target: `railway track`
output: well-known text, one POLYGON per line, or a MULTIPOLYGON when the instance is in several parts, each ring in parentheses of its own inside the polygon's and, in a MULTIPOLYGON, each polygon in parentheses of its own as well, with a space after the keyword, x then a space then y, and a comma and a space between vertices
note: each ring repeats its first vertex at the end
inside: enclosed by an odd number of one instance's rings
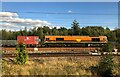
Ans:
MULTIPOLYGON (((94 47, 53 47, 55 48, 52 47, 50 48, 37 48, 38 51, 59 51, 57 50, 62 51, 89 51, 98 49, 100 48, 94 47)), ((14 47, 2 47, 2 49, 1 47, 2 51, 16 51, 16 48, 14 47)), ((26 48, 27 51, 35 51, 35 48, 26 48)))
MULTIPOLYGON (((76 53, 28 53, 29 57, 61 57, 74 56, 84 56, 82 55, 87 56, 90 54, 86 54, 76 53)), ((3 54, 2 56, 3 58, 6 57, 16 57, 16 54, 3 54)))
MULTIPOLYGON (((79 53, 28 53, 29 57, 73 57, 86 56, 102 56, 100 55, 93 55, 86 53, 87 54, 79 53)), ((8 57, 6 58, 11 57, 16 57, 16 54, 3 54, 2 56, 3 58, 8 57)), ((120 56, 120 55, 113 55, 116 56, 120 56)))

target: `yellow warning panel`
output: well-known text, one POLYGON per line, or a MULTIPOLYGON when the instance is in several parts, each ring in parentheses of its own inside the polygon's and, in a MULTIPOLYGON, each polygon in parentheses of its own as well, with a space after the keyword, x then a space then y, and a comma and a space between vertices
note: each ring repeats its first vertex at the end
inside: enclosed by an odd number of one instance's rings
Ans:
POLYGON ((77 42, 80 42, 82 40, 80 39, 76 39, 77 42))

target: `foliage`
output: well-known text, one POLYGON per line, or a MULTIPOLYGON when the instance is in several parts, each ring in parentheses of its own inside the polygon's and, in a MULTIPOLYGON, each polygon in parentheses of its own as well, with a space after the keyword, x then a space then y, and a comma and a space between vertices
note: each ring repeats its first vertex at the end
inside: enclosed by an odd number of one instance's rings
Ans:
POLYGON ((113 31, 114 33, 115 31, 116 36, 116 40, 120 45, 120 28, 113 31))
POLYGON ((91 71, 93 71, 97 73, 97 75, 101 76, 102 77, 113 77, 114 73, 113 70, 115 69, 116 65, 116 64, 113 60, 113 55, 109 53, 112 53, 112 50, 113 48, 111 43, 109 43, 105 45, 102 49, 103 52, 108 52, 109 54, 102 55, 100 60, 98 64, 99 65, 93 66, 91 67, 91 71))
POLYGON ((102 52, 112 52, 112 51, 114 48, 112 43, 109 43, 105 44, 102 48, 102 52))
POLYGON ((112 55, 106 55, 102 56, 100 61, 98 65, 98 72, 97 70, 98 74, 99 75, 103 77, 112 77, 114 73, 113 72, 114 66, 115 68, 115 63, 114 63, 112 55))
POLYGON ((88 26, 84 28, 83 26, 82 31, 82 35, 97 36, 104 35, 104 28, 103 27, 95 26, 88 26))
POLYGON ((108 40, 114 42, 118 42, 120 45, 120 29, 111 30, 107 27, 108 28, 104 28, 101 26, 88 26, 80 28, 79 24, 75 19, 72 23, 72 27, 68 29, 64 27, 56 28, 57 27, 50 28, 46 26, 43 25, 43 27, 35 27, 32 29, 27 30, 27 28, 26 26, 24 30, 16 31, 12 31, 0 30, 1 35, 2 33, 2 38, 0 39, 5 40, 16 40, 18 35, 33 36, 35 35, 41 37, 39 38, 43 40, 45 35, 80 35, 87 36, 85 35, 90 36, 104 36, 104 35, 108 37, 108 40))
POLYGON ((80 29, 79 24, 75 19, 72 24, 71 30, 72 28, 73 35, 80 35, 80 29))
POLYGON ((119 53, 120 51, 120 44, 117 44, 116 47, 118 50, 119 53))
POLYGON ((21 44, 18 44, 16 48, 17 52, 17 56, 15 60, 15 63, 20 64, 25 64, 28 58, 28 55, 26 51, 25 50, 25 45, 23 43, 19 43, 21 44))

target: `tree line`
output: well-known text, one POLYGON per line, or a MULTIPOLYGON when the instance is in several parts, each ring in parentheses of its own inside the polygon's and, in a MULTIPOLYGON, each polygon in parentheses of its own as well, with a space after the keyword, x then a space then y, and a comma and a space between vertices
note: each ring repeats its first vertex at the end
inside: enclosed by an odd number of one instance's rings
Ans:
POLYGON ((0 37, 0 39, 5 40, 15 40, 18 38, 16 37, 20 35, 25 36, 39 36, 40 39, 43 39, 45 35, 74 35, 78 36, 76 35, 85 36, 107 36, 109 41, 119 42, 120 44, 120 29, 116 29, 112 31, 108 28, 109 27, 104 28, 101 26, 89 26, 80 28, 80 27, 79 23, 75 20, 74 20, 71 25, 72 27, 69 29, 68 29, 64 27, 56 28, 57 27, 51 28, 50 28, 46 26, 42 27, 37 27, 39 28, 34 27, 33 29, 29 29, 29 32, 25 26, 25 29, 24 30, 16 31, 7 31, 4 29, 5 30, 0 30, 0 33, 2 33, 2 37, 0 37))

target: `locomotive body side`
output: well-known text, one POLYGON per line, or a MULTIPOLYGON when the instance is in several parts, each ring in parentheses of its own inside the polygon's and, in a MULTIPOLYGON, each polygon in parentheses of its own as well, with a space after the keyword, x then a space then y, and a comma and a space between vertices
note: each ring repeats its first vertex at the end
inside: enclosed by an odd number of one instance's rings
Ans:
POLYGON ((72 44, 72 42, 76 43, 81 42, 81 43, 86 42, 107 42, 107 37, 105 36, 92 37, 88 36, 45 36, 45 38, 44 42, 71 42, 72 44))
POLYGON ((92 37, 88 36, 45 36, 44 43, 47 45, 52 45, 50 44, 56 45, 54 44, 58 45, 56 44, 62 44, 63 45, 64 43, 64 46, 69 44, 70 45, 71 43, 71 46, 76 46, 74 45, 81 46, 88 46, 88 44, 92 46, 95 46, 93 45, 97 46, 96 45, 99 46, 104 44, 107 43, 107 37, 105 36, 92 37))

